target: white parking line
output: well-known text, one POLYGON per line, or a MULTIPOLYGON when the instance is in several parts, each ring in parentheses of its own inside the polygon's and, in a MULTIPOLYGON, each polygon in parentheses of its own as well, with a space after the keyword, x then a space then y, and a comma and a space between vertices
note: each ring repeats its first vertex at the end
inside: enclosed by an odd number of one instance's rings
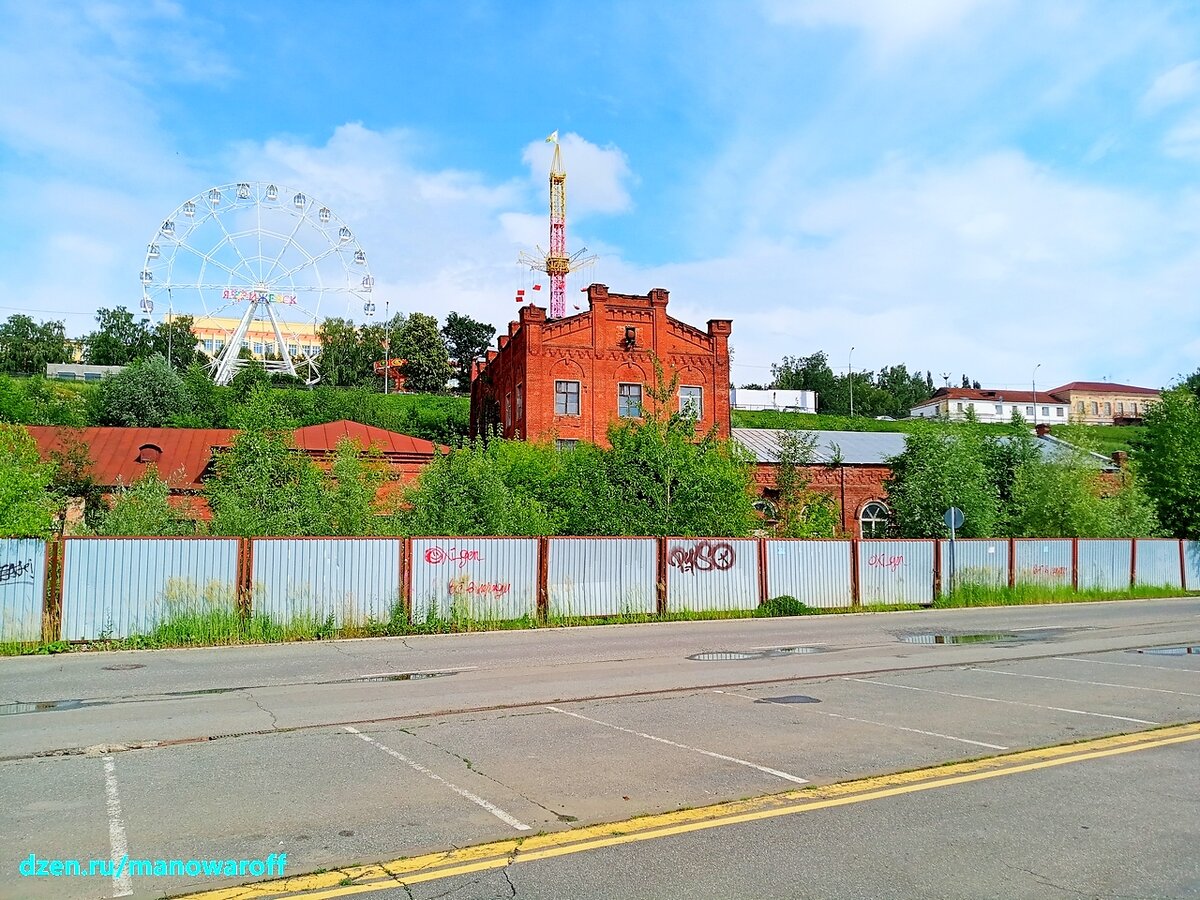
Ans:
POLYGON ((1125 663, 1113 661, 1092 659, 1081 657, 1053 657, 1052 659, 1058 661, 1065 661, 1080 662, 1113 666, 1128 667, 1132 667, 1170 672, 1183 672, 1195 674, 1200 674, 1200 670, 1184 668, 1175 668, 1142 664, 1125 663))
POLYGON ((1109 687, 1194 697, 1200 697, 1200 693, 1137 686, 1124 684, 1099 682, 1033 674, 1013 672, 972 666, 971 671, 977 671, 998 675, 1056 681, 1084 685, 1109 687))
POLYGON ((351 726, 343 726, 346 731, 356 735, 361 739, 409 766, 415 770, 444 785, 459 795, 482 808, 519 831, 531 830, 529 825, 523 823, 503 810, 481 797, 450 782, 418 763, 351 726))
POLYGON ((549 710, 599 725, 671 746, 748 767, 755 770, 799 784, 807 784, 808 780, 781 771, 729 756, 687 745, 592 718, 553 706, 545 706, 549 710))
MULTIPOLYGON (((806 705, 805 714, 810 713, 855 722, 940 738, 981 747, 1003 751, 1009 747, 939 733, 865 719, 814 709, 806 705)), ((715 689, 714 693, 737 697, 753 701, 783 706, 792 704, 783 704, 768 698, 762 698, 715 689)))
POLYGON ((1090 716, 1149 725, 1157 725, 1162 723, 1137 718, 1072 709, 976 695, 970 695, 871 680, 846 677, 844 680, 893 688, 980 701, 1022 706, 1032 708, 1090 716))
POLYGON ((133 895, 132 882, 128 869, 128 845, 121 807, 113 757, 107 756, 103 758, 104 768, 106 803, 109 827, 110 848, 113 865, 113 878, 114 898, 133 895))

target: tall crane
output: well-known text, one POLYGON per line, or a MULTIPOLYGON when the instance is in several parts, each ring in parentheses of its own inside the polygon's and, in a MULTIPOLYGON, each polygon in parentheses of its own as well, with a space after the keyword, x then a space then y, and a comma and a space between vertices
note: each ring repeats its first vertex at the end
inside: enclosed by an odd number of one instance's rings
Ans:
POLYGON ((566 314, 566 281, 567 275, 593 263, 597 257, 584 257, 586 247, 569 256, 566 250, 566 173, 562 163, 557 129, 545 141, 555 146, 549 175, 550 197, 550 241, 548 253, 538 246, 536 255, 522 251, 518 261, 536 271, 544 272, 550 277, 551 295, 549 315, 550 319, 563 318, 566 314))

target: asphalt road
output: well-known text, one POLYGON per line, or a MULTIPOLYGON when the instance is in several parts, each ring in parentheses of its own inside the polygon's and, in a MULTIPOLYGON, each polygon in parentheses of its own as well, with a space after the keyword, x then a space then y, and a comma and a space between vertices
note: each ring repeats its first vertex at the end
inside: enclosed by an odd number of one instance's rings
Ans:
MULTIPOLYGON (((575 834, 589 825, 1200 720, 1200 656, 1138 653, 1147 648, 1200 644, 1200 601, 1184 600, 605 627, 206 650, 154 651, 1 660, 0 832, 12 836, 0 876, 0 897, 156 896, 251 880, 247 878, 26 878, 17 867, 32 852, 40 858, 108 859, 117 847, 135 859, 258 858, 286 852, 289 875, 388 860, 504 839, 575 834), (1009 639, 967 644, 911 643, 933 634, 1004 633, 1009 639)), ((1200 835, 1198 742, 1189 742, 800 815, 564 855, 478 875, 442 878, 413 896, 508 897, 521 879, 524 896, 1052 896, 1051 883, 1082 890, 1084 896, 1195 896, 1195 862, 1180 848, 1200 835), (1026 875, 975 859, 1030 862, 1073 826, 1105 820, 1104 840, 1039 858, 1026 875), (1138 861, 1100 865, 1100 856, 1138 845, 1138 861)))

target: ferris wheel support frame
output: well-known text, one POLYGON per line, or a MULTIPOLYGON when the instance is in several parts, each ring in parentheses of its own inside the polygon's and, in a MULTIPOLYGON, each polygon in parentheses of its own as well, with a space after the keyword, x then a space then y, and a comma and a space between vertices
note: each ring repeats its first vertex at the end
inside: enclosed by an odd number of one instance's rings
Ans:
POLYGON ((213 379, 217 385, 227 385, 246 361, 240 358, 240 352, 247 333, 259 307, 263 308, 270 323, 280 350, 283 363, 282 372, 298 378, 291 355, 287 350, 282 331, 271 301, 261 298, 251 300, 229 340, 216 359, 213 379))

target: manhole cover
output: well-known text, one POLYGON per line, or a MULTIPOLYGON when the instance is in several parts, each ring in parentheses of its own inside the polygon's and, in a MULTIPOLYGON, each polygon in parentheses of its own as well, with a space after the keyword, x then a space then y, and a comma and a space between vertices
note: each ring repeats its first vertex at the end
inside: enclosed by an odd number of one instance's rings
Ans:
POLYGON ((755 702, 762 703, 793 704, 801 704, 820 703, 820 699, 805 695, 790 695, 778 697, 764 697, 755 702))
POLYGON ((1141 654, 1160 655, 1200 655, 1200 646, 1192 645, 1190 646, 1165 647, 1147 648, 1141 649, 1134 651, 1141 654))
POLYGON ((901 642, 919 644, 970 644, 999 642, 1020 640, 1020 636, 1009 633, 944 634, 934 633, 900 635, 898 638, 901 642))
POLYGON ((146 667, 145 664, 129 663, 117 664, 101 667, 104 671, 128 671, 140 669, 146 667))
POLYGON ((722 661, 745 660, 762 658, 765 654, 743 651, 706 651, 686 657, 691 660, 704 661, 722 661))

